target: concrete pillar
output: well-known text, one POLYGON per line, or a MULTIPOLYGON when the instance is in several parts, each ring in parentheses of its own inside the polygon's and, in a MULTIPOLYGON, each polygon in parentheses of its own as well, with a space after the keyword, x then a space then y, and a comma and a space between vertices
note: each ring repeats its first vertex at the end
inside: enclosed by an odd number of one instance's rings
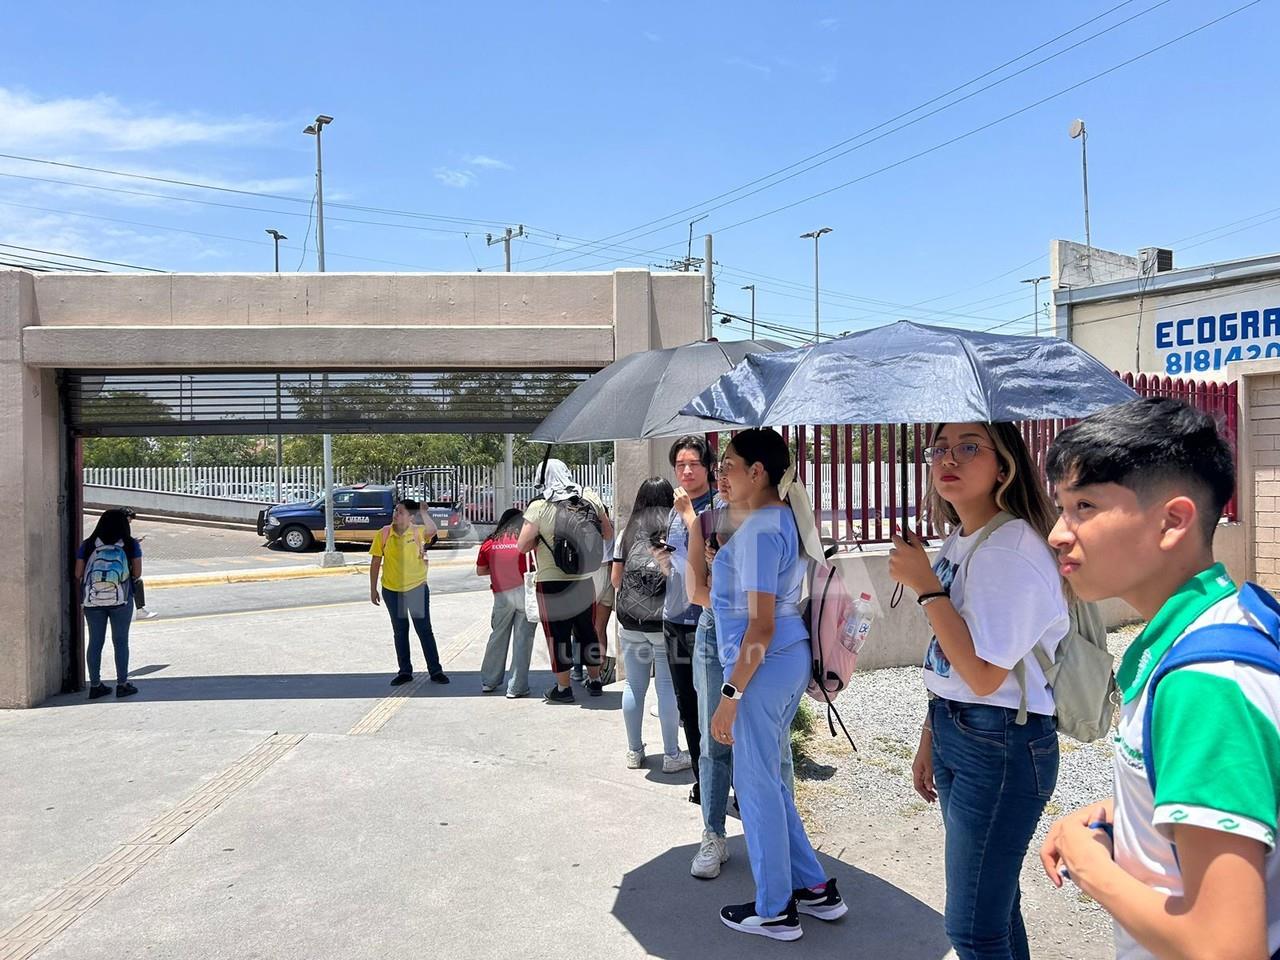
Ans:
POLYGON ((6 408, 0 423, 0 448, 6 452, 0 463, 0 528, 6 531, 6 559, 0 566, 0 608, 5 614, 0 633, 0 708, 31 707, 61 689, 71 638, 68 610, 68 583, 63 429, 55 372, 28 367, 23 363, 21 340, 23 328, 38 323, 33 276, 22 271, 0 270, 0 393, 6 408))

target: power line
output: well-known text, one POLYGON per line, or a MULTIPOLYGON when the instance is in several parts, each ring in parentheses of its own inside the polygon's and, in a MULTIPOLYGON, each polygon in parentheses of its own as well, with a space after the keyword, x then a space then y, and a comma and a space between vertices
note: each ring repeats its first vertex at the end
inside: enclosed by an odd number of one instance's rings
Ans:
POLYGON ((169 272, 156 268, 146 267, 128 263, 82 256, 5 243, 0 243, 0 247, 32 253, 36 253, 92 263, 124 267, 137 270, 162 273, 169 272))
MULTIPOLYGON (((1125 0, 1111 8, 997 66, 903 112, 824 149, 702 202, 590 243, 596 245, 622 236, 634 240, 674 225, 665 223, 695 211, 710 212, 786 181, 921 121, 1062 55, 1166 4, 1170 0, 1160 0, 1155 5, 1020 70, 871 139, 783 177, 787 173, 895 123, 977 83, 1105 17, 1135 0, 1125 0), (778 177, 782 178, 720 205, 707 206, 778 177), (644 233, 637 232, 658 224, 666 224, 644 233)), ((577 255, 547 266, 556 266, 588 254, 577 255)))

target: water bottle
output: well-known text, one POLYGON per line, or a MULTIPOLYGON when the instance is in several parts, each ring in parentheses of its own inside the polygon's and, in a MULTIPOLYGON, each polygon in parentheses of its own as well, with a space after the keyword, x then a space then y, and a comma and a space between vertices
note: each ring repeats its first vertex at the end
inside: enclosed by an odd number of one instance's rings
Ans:
POLYGON ((845 621, 841 633, 841 642, 851 653, 858 654, 869 636, 874 614, 872 608, 872 596, 864 592, 855 600, 845 621))

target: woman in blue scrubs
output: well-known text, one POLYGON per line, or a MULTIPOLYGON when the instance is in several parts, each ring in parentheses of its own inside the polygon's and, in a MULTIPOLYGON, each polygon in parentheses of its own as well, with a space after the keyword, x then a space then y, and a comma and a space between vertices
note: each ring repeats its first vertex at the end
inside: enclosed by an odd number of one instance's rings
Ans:
MULTIPOLYGON (((757 892, 755 901, 722 908, 721 920, 733 930, 783 940, 796 940, 802 935, 799 912, 833 921, 848 911, 832 880, 825 877, 780 772, 782 737, 790 726, 810 678, 810 643, 799 608, 806 567, 791 509, 779 496, 778 485, 791 460, 784 438, 771 429, 749 429, 735 435, 721 462, 720 474, 728 478, 728 501, 744 519, 735 534, 717 553, 711 572, 709 598, 715 615, 717 642, 726 680, 711 725, 712 737, 733 747, 733 776, 757 892)), ((700 525, 690 521, 690 556, 703 556, 700 525)), ((676 509, 691 511, 692 505, 678 497, 676 509)))

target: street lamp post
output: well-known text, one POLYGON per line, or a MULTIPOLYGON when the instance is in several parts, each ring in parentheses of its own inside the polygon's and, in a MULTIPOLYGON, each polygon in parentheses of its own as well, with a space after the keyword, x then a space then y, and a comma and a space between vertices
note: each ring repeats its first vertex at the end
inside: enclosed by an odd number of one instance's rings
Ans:
POLYGON ((807 239, 812 238, 814 242, 814 286, 815 308, 815 346, 820 340, 819 277, 819 239, 825 234, 831 232, 832 228, 825 226, 816 230, 801 235, 801 239, 807 239))
POLYGON ((751 293, 751 326, 750 339, 754 342, 755 336, 756 308, 756 288, 754 284, 742 286, 741 290, 749 290, 751 293))
MULTIPOLYGON (((335 547, 333 512, 333 482, 332 435, 326 432, 323 436, 323 450, 325 498, 325 550, 321 566, 340 566, 345 560, 335 547)), ((323 198, 322 152, 321 137, 323 127, 333 121, 332 116, 318 115, 313 123, 304 128, 304 134, 316 136, 316 171, 317 247, 317 260, 318 272, 325 272, 323 198)), ((328 378, 327 373, 322 376, 322 408, 327 420, 328 404, 328 378)))
POLYGON ((1035 328, 1035 335, 1039 337, 1039 311, 1038 286, 1041 281, 1050 279, 1049 276, 1039 276, 1039 277, 1024 279, 1020 282, 1033 284, 1033 313, 1035 328))
POLYGON ((274 272, 279 273, 280 271, 279 249, 280 241, 289 239, 277 230, 269 228, 265 231, 273 238, 274 244, 274 272))
POLYGON ((1080 139, 1082 150, 1082 168, 1085 230, 1086 240, 1086 264, 1091 282, 1093 278, 1092 271, 1092 251, 1090 225, 1087 165, 1087 130, 1083 119, 1075 119, 1069 129, 1069 134, 1072 139, 1080 139))

